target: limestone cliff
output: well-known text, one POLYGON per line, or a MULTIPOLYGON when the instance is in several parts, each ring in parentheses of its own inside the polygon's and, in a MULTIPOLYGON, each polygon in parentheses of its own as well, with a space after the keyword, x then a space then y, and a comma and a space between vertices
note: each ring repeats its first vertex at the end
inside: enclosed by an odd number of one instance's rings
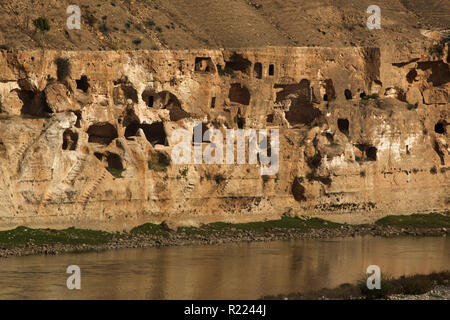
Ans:
POLYGON ((247 221, 278 217, 283 214, 320 215, 330 219, 351 222, 369 221, 383 215, 449 210, 449 166, 450 156, 448 124, 450 80, 448 44, 437 57, 424 50, 409 57, 407 61, 398 61, 395 54, 384 49, 364 47, 330 48, 269 47, 261 49, 235 49, 135 51, 0 51, 0 229, 6 229, 21 225, 40 227, 65 227, 70 226, 122 230, 148 221, 157 222, 165 220, 186 224, 215 221, 247 221), (279 169, 276 175, 261 175, 258 164, 202 164, 176 165, 171 158, 171 151, 176 143, 171 133, 180 127, 192 132, 196 121, 202 122, 204 127, 224 130, 234 128, 279 129, 279 169))

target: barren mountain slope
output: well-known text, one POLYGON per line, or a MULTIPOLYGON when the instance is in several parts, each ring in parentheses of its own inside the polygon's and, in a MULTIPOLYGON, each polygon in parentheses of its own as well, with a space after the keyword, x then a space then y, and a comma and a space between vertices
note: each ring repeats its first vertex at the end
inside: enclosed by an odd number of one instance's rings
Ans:
POLYGON ((376 2, 381 8, 382 30, 369 30, 366 25, 367 16, 366 9, 374 1, 364 0, 282 0, 207 0, 197 1, 175 0, 117 0, 103 1, 81 0, 76 3, 81 7, 82 23, 81 30, 68 30, 66 23, 68 16, 66 9, 74 1, 62 0, 2 0, 0 4, 0 44, 4 48, 26 49, 39 47, 72 50, 151 49, 162 48, 177 49, 226 47, 224 48, 275 46, 392 46, 413 51, 426 39, 421 33, 421 29, 449 29, 450 2, 442 0, 380 0, 376 2), (49 19, 50 31, 39 31, 32 22, 39 17, 49 19))

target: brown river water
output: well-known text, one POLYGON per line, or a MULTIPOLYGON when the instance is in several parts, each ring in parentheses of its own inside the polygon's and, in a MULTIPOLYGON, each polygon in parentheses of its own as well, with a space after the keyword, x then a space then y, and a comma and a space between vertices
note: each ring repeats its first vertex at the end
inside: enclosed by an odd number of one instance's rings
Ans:
POLYGON ((397 276, 405 274, 428 273, 450 269, 450 238, 442 237, 417 238, 413 237, 384 238, 367 236, 363 237, 331 239, 312 239, 256 243, 224 244, 225 245, 130 249, 51 256, 31 256, 0 259, 0 299, 256 299, 266 295, 274 295, 282 293, 303 292, 327 287, 332 288, 344 283, 354 283, 363 277, 368 265, 379 265, 382 273, 397 276), (81 290, 69 290, 65 283, 69 276, 66 272, 68 265, 78 265, 81 270, 81 290))

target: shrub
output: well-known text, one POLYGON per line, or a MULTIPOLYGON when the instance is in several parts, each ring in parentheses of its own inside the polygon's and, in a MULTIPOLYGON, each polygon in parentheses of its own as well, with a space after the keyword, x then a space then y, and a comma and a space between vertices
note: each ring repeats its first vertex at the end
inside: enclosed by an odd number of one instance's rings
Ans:
POLYGON ((407 109, 410 110, 417 109, 418 106, 417 103, 415 104, 409 104, 407 105, 407 109))
POLYGON ((215 180, 217 184, 219 184, 224 181, 226 180, 225 176, 221 174, 217 174, 214 176, 214 180, 215 180))
POLYGON ((429 53, 431 56, 435 56, 439 58, 443 55, 443 48, 444 50, 443 44, 439 43, 438 43, 429 48, 429 53))
POLYGON ((358 286, 360 290, 362 296, 368 299, 386 299, 391 295, 397 293, 396 288, 392 281, 389 277, 381 277, 380 284, 380 289, 369 289, 367 286, 367 279, 365 276, 362 280, 358 281, 358 286))
POLYGON ((184 169, 180 169, 179 172, 181 176, 186 177, 189 169, 187 168, 182 168, 184 169))
POLYGON ((162 31, 162 28, 158 26, 158 27, 155 28, 156 30, 157 31, 161 33, 162 33, 163 29, 162 31))
POLYGON ((219 75, 223 76, 228 75, 234 76, 234 72, 232 68, 228 66, 229 67, 225 67, 225 69, 219 68, 218 67, 218 71, 219 75))
POLYGON ((155 26, 156 25, 154 21, 152 20, 148 20, 147 22, 146 20, 146 24, 145 22, 146 26, 147 26, 151 28, 155 26))
POLYGON ((48 31, 50 30, 50 26, 48 21, 47 19, 43 17, 39 17, 33 21, 34 26, 42 31, 48 31))
POLYGON ((380 98, 379 97, 378 94, 372 94, 370 95, 364 95, 360 98, 363 100, 376 99, 380 98))
POLYGON ((122 178, 122 173, 124 170, 125 169, 120 169, 109 167, 105 168, 115 177, 118 178, 122 178))
POLYGON ((149 170, 157 171, 158 172, 162 171, 166 171, 167 169, 168 164, 163 162, 156 162, 148 161, 148 166, 149 170))
POLYGON ((99 27, 99 31, 105 34, 109 32, 109 29, 105 23, 104 23, 99 27))
POLYGON ((131 42, 134 42, 132 43, 136 45, 136 46, 140 44, 142 41, 141 39, 135 39, 131 42))

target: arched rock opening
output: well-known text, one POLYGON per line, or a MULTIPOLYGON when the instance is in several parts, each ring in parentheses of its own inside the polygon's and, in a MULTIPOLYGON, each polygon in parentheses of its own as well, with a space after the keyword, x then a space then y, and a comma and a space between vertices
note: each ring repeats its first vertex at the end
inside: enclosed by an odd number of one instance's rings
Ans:
POLYGON ((250 93, 248 89, 244 86, 238 83, 234 83, 233 85, 232 83, 229 92, 229 97, 230 101, 244 105, 249 105, 250 101, 250 93))
POLYGON ((349 121, 347 119, 339 118, 337 122, 339 130, 346 135, 350 134, 349 133, 349 121))
POLYGON ((289 111, 285 112, 285 115, 290 124, 310 124, 315 119, 321 115, 321 112, 312 105, 312 95, 309 81, 306 79, 302 79, 299 84, 275 85, 274 88, 282 88, 282 91, 277 92, 276 97, 276 104, 282 104, 289 103, 289 111))
POLYGON ((83 74, 79 80, 76 80, 77 88, 77 89, 81 90, 86 93, 88 90, 90 86, 89 84, 89 80, 87 76, 83 74))
POLYGON ((92 125, 89 127, 87 132, 89 136, 88 141, 88 142, 93 143, 101 143, 99 144, 109 145, 112 141, 118 137, 117 131, 115 127, 111 124, 107 122, 100 122, 102 123, 97 123, 92 125))
POLYGON ((154 104, 155 95, 156 95, 155 91, 152 89, 148 88, 144 90, 142 94, 142 99, 146 104, 148 107, 153 108, 154 104))
POLYGON ((70 129, 66 129, 63 133, 63 140, 62 149, 65 150, 75 150, 77 145, 78 139, 78 133, 71 130, 70 129))
POLYGON ((168 145, 167 142, 167 138, 163 122, 155 122, 151 124, 141 124, 141 128, 142 128, 145 134, 146 138, 153 146, 157 144, 164 145, 168 145))
POLYGON ((111 168, 116 170, 123 171, 124 168, 123 167, 122 161, 120 156, 114 153, 107 152, 106 154, 106 158, 108 166, 108 168, 111 168))
POLYGON ((365 158, 360 160, 372 161, 376 161, 377 159, 377 148, 371 145, 364 143, 360 144, 357 144, 356 147, 361 151, 361 155, 365 158))
POLYGON ((301 183, 303 179, 299 178, 295 178, 292 185, 292 190, 291 190, 295 200, 299 202, 307 200, 305 194, 305 188, 301 183))
POLYGON ((136 136, 137 134, 137 132, 140 127, 140 126, 139 122, 135 121, 134 121, 130 123, 126 126, 126 127, 124 135, 127 139, 133 136, 136 136))
POLYGON ((235 53, 230 57, 230 61, 226 61, 225 68, 225 69, 230 68, 235 71, 239 71, 243 73, 248 74, 250 73, 251 61, 245 58, 240 54, 235 53))
POLYGON ((198 72, 215 73, 216 70, 215 69, 214 63, 213 63, 211 58, 209 57, 196 57, 195 60, 195 71, 198 72))
POLYGON ((444 134, 446 131, 446 124, 442 121, 440 121, 436 123, 434 127, 434 131, 439 134, 444 134))
POLYGON ((47 103, 45 93, 40 91, 24 90, 17 90, 19 99, 24 103, 21 109, 21 115, 40 117, 45 116, 48 114, 53 113, 48 104, 47 103))
POLYGON ((155 108, 164 109, 168 109, 170 113, 170 121, 177 121, 186 118, 190 116, 187 112, 182 109, 181 103, 175 95, 168 91, 162 91, 157 94, 154 104, 155 108))

